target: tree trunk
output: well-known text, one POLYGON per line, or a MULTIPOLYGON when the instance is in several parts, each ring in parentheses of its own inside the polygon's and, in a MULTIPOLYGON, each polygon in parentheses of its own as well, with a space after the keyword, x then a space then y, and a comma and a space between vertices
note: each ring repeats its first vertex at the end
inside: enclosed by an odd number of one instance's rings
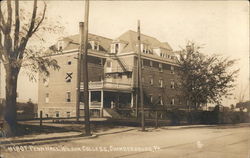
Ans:
POLYGON ((19 69, 14 67, 10 67, 6 69, 6 88, 5 86, 6 94, 6 99, 4 111, 4 115, 5 123, 4 127, 5 135, 8 136, 12 136, 16 135, 17 122, 16 120, 17 116, 16 111, 16 104, 17 92, 16 94, 17 86, 17 82, 19 71, 19 69))

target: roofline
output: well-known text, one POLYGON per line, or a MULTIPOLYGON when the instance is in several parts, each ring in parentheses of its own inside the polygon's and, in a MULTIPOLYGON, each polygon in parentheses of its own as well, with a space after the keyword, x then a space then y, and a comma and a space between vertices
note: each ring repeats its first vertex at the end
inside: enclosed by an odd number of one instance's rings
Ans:
MULTIPOLYGON (((112 41, 113 39, 99 35, 94 34, 92 33, 88 33, 89 36, 90 34, 96 36, 104 38, 112 41)), ((67 36, 63 36, 63 38, 69 38, 72 39, 69 37, 73 36, 76 36, 81 34, 80 33, 76 34, 67 36)))

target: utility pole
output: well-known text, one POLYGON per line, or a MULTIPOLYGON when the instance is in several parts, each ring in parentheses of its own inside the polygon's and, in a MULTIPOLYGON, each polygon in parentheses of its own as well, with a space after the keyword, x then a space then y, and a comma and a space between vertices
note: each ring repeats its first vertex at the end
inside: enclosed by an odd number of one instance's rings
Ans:
MULTIPOLYGON (((85 9, 84 22, 84 27, 82 22, 81 24, 80 22, 81 27, 80 25, 81 29, 83 27, 83 37, 80 46, 81 50, 80 55, 83 62, 81 63, 83 66, 83 70, 82 77, 84 84, 84 104, 85 122, 85 134, 86 136, 90 136, 91 135, 90 126, 90 122, 89 105, 89 98, 88 81, 88 65, 87 60, 88 52, 88 26, 89 8, 89 0, 85 0, 85 9)), ((80 32, 82 33, 82 31, 80 32)), ((80 35, 82 36, 82 34, 80 35)))
POLYGON ((139 62, 138 67, 138 77, 139 87, 140 97, 139 101, 140 99, 141 113, 141 127, 142 129, 140 130, 145 131, 145 123, 144 108, 144 98, 143 93, 142 80, 141 82, 142 76, 142 72, 141 65, 142 67, 141 56, 141 40, 140 25, 140 20, 138 20, 138 31, 137 29, 138 35, 138 64, 139 62))
MULTIPOLYGON (((76 121, 79 122, 80 114, 80 84, 82 80, 81 79, 81 66, 82 64, 80 56, 81 55, 80 53, 82 48, 80 46, 80 48, 77 59, 77 83, 76 98, 76 121)), ((80 44, 82 40, 82 38, 81 40, 82 36, 81 34, 82 34, 81 30, 84 30, 81 27, 81 25, 83 24, 79 23, 80 40, 80 44)))

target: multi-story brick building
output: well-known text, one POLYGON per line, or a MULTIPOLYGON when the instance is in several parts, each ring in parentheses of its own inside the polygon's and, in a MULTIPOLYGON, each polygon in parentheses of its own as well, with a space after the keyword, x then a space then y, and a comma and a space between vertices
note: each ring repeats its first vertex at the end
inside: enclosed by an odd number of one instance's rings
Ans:
MULTIPOLYGON (((137 33, 129 30, 114 40, 91 34, 89 34, 88 57, 89 85, 89 96, 90 110, 92 115, 103 116, 108 116, 111 108, 135 108, 136 102, 136 90, 138 86, 138 79, 137 58, 138 54, 137 33)), ((153 37, 141 34, 142 77, 141 81, 143 85, 145 107, 149 108, 157 105, 161 105, 167 107, 173 107, 177 106, 181 108, 185 108, 186 101, 184 100, 182 92, 180 88, 179 83, 177 58, 168 43, 161 42, 153 37)), ((51 55, 51 57, 57 60, 60 67, 60 71, 50 71, 49 79, 39 74, 39 84, 38 111, 42 110, 45 115, 49 117, 64 117, 76 115, 77 79, 78 75, 77 70, 77 59, 79 51, 79 35, 75 35, 60 39, 52 48, 58 52, 51 55)), ((83 102, 79 109, 84 110, 83 102)))

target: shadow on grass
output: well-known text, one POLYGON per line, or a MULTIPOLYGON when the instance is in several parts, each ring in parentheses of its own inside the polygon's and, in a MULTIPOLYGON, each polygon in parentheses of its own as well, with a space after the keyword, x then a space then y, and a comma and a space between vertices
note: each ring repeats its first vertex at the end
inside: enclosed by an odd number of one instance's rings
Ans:
POLYGON ((18 124, 17 127, 17 136, 31 135, 36 134, 44 134, 55 133, 72 132, 76 131, 77 130, 70 129, 59 127, 50 126, 44 125, 40 127, 41 126, 36 125, 22 124, 18 124))

